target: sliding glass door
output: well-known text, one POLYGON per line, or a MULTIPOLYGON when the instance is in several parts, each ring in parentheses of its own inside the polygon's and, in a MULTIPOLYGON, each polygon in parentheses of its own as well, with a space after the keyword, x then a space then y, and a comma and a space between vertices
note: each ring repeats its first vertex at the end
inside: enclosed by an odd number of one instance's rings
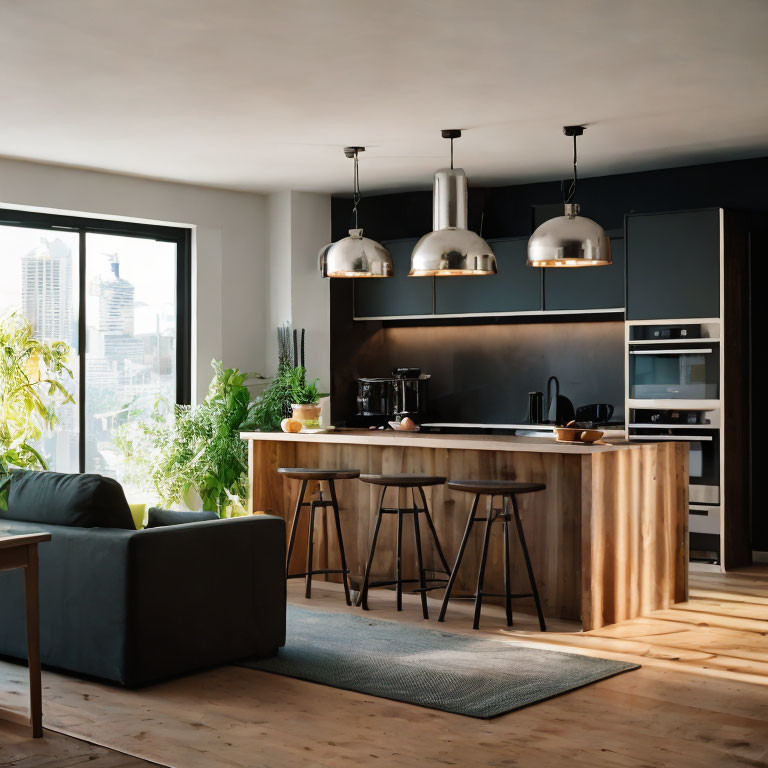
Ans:
POLYGON ((38 447, 51 468, 61 472, 92 471, 123 480, 121 458, 113 440, 115 430, 127 421, 146 419, 160 402, 164 407, 189 402, 190 276, 189 230, 0 210, 0 316, 17 311, 29 321, 37 338, 47 342, 64 341, 73 349, 69 361, 75 377, 68 385, 77 403, 59 409, 59 422, 52 435, 43 436, 38 447))

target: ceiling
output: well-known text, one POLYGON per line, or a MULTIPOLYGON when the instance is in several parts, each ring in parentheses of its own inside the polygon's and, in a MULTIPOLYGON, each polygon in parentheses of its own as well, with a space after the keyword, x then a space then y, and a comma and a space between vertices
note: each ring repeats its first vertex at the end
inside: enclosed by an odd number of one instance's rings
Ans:
POLYGON ((430 186, 433 170, 446 164, 448 148, 440 128, 466 129, 456 146, 456 163, 466 169, 472 184, 518 183, 560 178, 568 173, 571 148, 560 127, 580 122, 590 126, 579 144, 580 173, 585 176, 768 155, 768 1, 759 0, 215 0, 0 0, 0 155, 248 191, 290 189, 349 192, 352 168, 340 148, 351 143, 369 147, 360 160, 363 192, 430 186))

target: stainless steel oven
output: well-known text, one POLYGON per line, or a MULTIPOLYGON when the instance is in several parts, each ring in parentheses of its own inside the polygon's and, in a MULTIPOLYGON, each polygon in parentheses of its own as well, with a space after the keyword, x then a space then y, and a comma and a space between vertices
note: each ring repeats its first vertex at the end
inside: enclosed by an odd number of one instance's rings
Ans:
POLYGON ((691 504, 708 504, 715 505, 720 503, 720 430, 699 424, 665 424, 656 426, 629 426, 629 441, 634 442, 643 442, 680 441, 689 443, 689 499, 691 504))
POLYGON ((634 400, 678 400, 717 400, 719 396, 719 342, 707 340, 692 342, 681 339, 681 343, 642 343, 629 341, 629 399, 634 400))

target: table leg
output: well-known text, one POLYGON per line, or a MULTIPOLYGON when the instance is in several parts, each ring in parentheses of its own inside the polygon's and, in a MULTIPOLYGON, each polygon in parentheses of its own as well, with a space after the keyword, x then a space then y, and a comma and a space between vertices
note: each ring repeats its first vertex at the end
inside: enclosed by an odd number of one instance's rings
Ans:
POLYGON ((27 639, 29 678, 30 708, 30 721, 33 739, 43 737, 42 718, 42 699, 39 618, 39 588, 38 555, 37 544, 29 544, 28 549, 28 563, 25 569, 25 586, 27 639))

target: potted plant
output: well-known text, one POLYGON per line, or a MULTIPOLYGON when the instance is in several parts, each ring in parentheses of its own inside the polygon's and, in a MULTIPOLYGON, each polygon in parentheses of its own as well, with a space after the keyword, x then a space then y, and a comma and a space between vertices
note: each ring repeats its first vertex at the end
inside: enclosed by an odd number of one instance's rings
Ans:
POLYGON ((278 327, 278 367, 276 375, 266 390, 252 403, 246 420, 242 427, 244 430, 279 431, 282 420, 291 416, 302 423, 306 428, 318 428, 320 413, 319 399, 325 396, 317 391, 317 379, 310 384, 307 383, 305 363, 305 331, 292 330, 289 326, 278 327))
POLYGON ((245 381, 260 375, 244 373, 235 368, 225 368, 221 362, 212 361, 214 376, 204 402, 194 406, 170 406, 162 401, 158 403, 150 419, 126 424, 119 428, 114 439, 123 454, 127 480, 151 493, 165 506, 187 502, 193 492, 199 495, 203 510, 216 512, 224 517, 243 509, 242 502, 248 496, 247 462, 247 444, 238 436, 249 409, 250 395, 245 381))
POLYGON ((302 423, 304 429, 317 429, 320 425, 321 406, 319 404, 320 394, 317 387, 318 378, 311 383, 307 383, 306 370, 302 365, 290 369, 287 380, 291 401, 292 417, 302 423))

